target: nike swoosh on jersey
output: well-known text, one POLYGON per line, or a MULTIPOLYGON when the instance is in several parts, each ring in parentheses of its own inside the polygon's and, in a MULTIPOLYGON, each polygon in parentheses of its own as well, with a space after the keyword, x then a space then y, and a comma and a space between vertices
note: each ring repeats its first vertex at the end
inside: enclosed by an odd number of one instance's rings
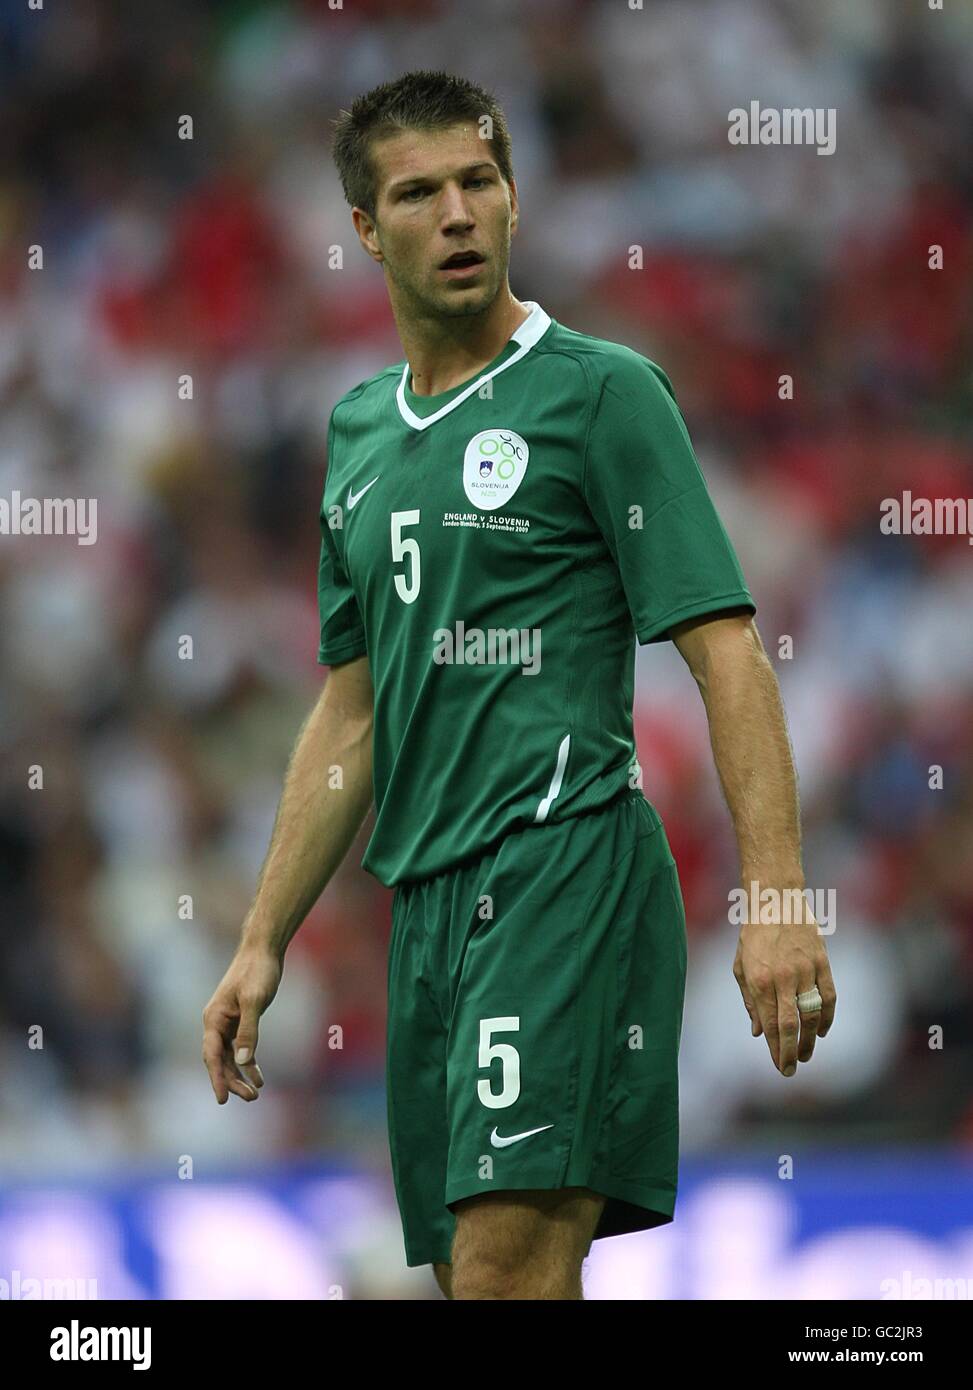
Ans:
POLYGON ((378 475, 372 480, 356 494, 349 489, 347 501, 347 509, 351 510, 374 483, 377 482, 380 475, 378 475))
POLYGON ((541 1127, 512 1136, 506 1137, 500 1137, 495 1126, 492 1132, 490 1138, 491 1145, 496 1148, 503 1148, 518 1142, 535 1134, 554 1127, 552 1123, 541 1127))

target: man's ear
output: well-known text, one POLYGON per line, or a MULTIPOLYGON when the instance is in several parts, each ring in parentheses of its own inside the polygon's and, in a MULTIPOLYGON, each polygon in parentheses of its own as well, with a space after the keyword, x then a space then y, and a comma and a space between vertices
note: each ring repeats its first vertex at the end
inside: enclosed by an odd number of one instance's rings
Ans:
POLYGON ((362 246, 368 255, 378 262, 385 260, 378 244, 377 225, 362 210, 356 207, 352 211, 352 220, 362 246))

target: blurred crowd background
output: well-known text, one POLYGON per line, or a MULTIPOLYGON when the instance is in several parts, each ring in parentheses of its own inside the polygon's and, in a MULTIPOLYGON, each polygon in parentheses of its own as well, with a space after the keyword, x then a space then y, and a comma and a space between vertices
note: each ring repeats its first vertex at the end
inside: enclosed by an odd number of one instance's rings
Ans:
POLYGON ((414 67, 459 71, 495 91, 507 111, 522 209, 510 286, 571 328, 630 344, 667 370, 758 606, 757 622, 781 681, 801 779, 808 885, 835 894, 831 953, 839 995, 836 1027, 795 1081, 783 1082, 750 1029, 731 971, 737 931, 726 918, 737 865, 695 685, 671 644, 638 651, 636 718, 645 793, 663 815, 681 874, 691 938, 681 1080, 685 1153, 780 1152, 781 1144, 973 1146, 973 556, 965 536, 908 537, 879 532, 884 497, 973 497, 970 400, 973 261, 973 6, 953 0, 939 13, 920 0, 647 0, 640 11, 612 1, 347 0, 347 4, 73 0, 69 7, 6 6, 0 19, 0 495, 98 498, 98 544, 53 536, 0 538, 0 1168, 5 1179, 173 1166, 187 1152, 209 1172, 332 1156, 379 1176, 387 1172, 383 1060, 389 894, 358 868, 364 836, 295 939, 259 1044, 266 1086, 257 1105, 216 1107, 200 1057, 201 1011, 231 957, 269 837, 288 752, 326 673, 317 663, 316 569, 329 411, 345 390, 402 357, 381 272, 360 250, 329 154, 330 122, 358 93, 414 67), (837 151, 729 145, 728 111, 761 104, 836 108, 837 151), (194 659, 179 660, 180 635, 193 635, 194 659), (28 789, 28 768, 41 764, 44 789, 28 789), (44 1049, 25 1045, 40 1023, 44 1049))

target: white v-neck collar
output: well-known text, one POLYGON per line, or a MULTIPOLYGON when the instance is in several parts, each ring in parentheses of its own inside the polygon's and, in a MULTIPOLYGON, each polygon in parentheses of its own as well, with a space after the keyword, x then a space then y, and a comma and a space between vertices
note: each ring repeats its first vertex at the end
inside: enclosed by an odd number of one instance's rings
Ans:
POLYGON ((536 301, 522 301, 530 311, 527 318, 512 333, 510 341, 516 341, 519 345, 518 350, 496 366, 477 377, 461 392, 437 411, 426 417, 418 416, 408 404, 405 393, 406 383, 410 369, 406 361, 396 393, 396 399, 399 411, 405 423, 417 430, 424 430, 457 407, 486 382, 524 357, 552 323, 550 317, 536 301))

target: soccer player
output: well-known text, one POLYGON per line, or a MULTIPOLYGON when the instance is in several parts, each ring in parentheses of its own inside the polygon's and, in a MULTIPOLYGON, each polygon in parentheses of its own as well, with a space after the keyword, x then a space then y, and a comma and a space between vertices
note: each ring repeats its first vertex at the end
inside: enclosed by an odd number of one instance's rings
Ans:
MULTIPOLYGON (((412 72, 359 98, 336 122, 334 154, 361 247, 383 270, 405 358, 347 392, 331 413, 321 516, 319 660, 331 670, 293 751, 267 857, 235 957, 205 1011, 204 1055, 217 1101, 256 1099, 263 1080, 256 1059, 259 1017, 276 995, 285 949, 352 843, 374 798, 377 819, 362 865, 394 891, 388 981, 387 1096, 392 1165, 409 1265, 430 1263, 447 1298, 581 1299, 581 1265, 594 1239, 671 1222, 677 1188, 677 1066, 687 954, 682 894, 663 825, 641 790, 632 723, 635 642, 674 641, 704 698, 716 765, 735 828, 743 884, 765 896, 803 888, 796 783, 777 683, 752 619, 755 606, 698 466, 667 375, 631 348, 574 331, 510 292, 507 263, 520 212, 505 117, 490 93, 448 73, 412 72)), ((742 927, 734 970, 755 1037, 764 1034, 775 1066, 790 1077, 831 1025, 836 999, 823 940, 809 911, 795 922, 750 920, 742 927)))

